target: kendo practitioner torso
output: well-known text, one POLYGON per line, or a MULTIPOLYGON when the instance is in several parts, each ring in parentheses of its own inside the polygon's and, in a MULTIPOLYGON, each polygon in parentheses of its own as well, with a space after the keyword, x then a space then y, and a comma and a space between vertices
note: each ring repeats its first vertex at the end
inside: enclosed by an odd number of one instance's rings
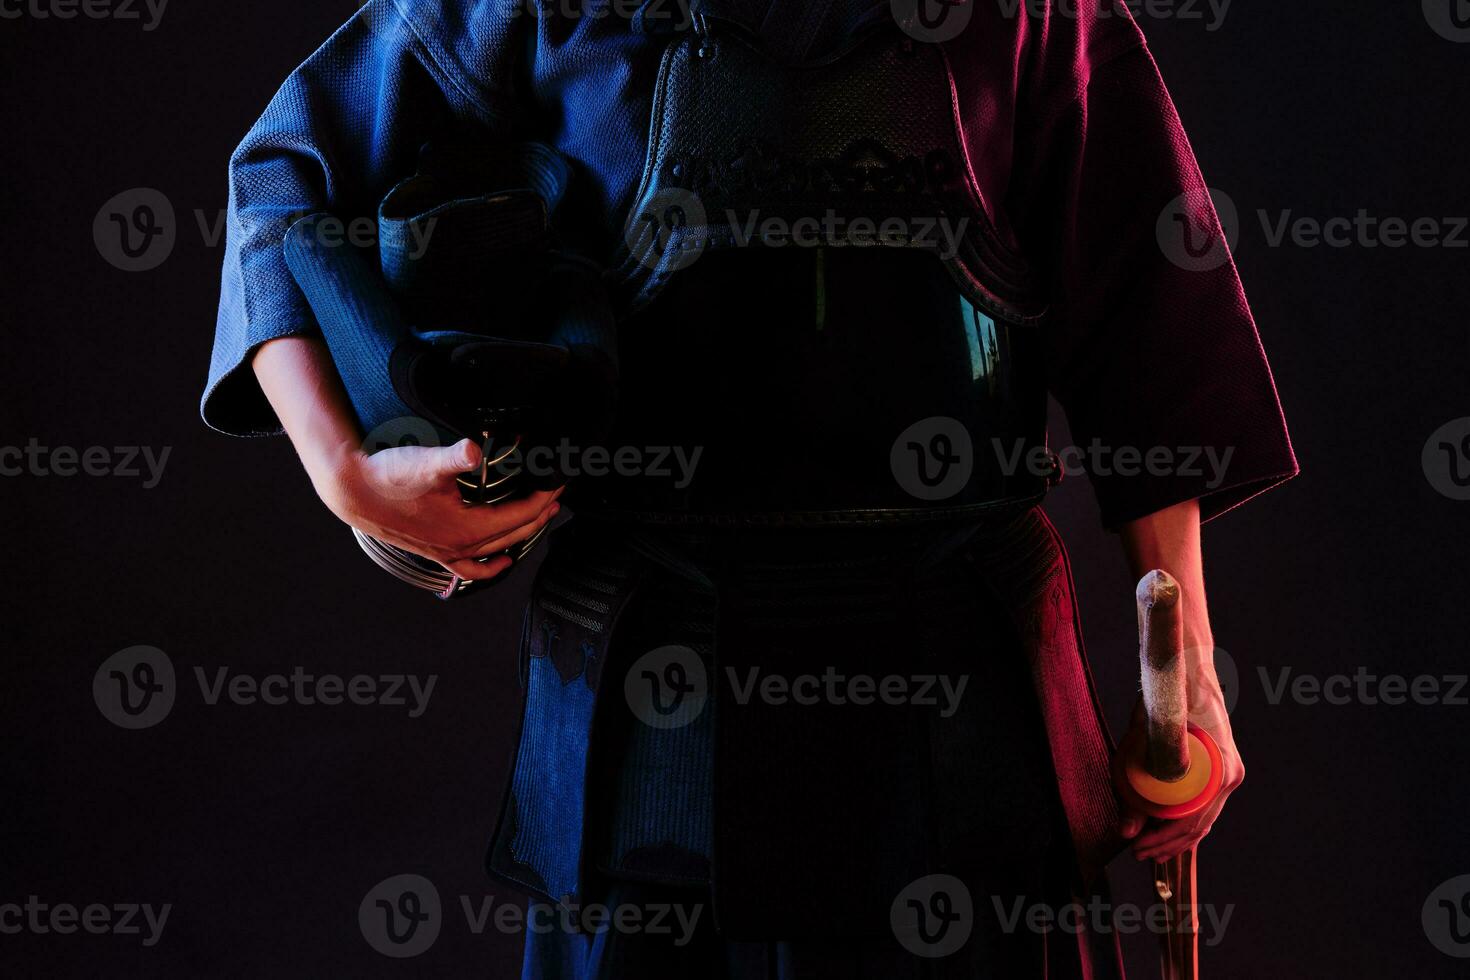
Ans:
POLYGON ((712 903, 712 927, 677 965, 630 965, 653 952, 628 939, 528 936, 527 976, 697 976, 716 960, 736 976, 1108 976, 1118 972, 1112 937, 1005 929, 997 909, 1081 900, 1106 888, 1100 869, 1120 846, 1106 764, 1112 748, 1088 676, 1064 552, 1037 505, 1059 473, 1045 449, 1047 393, 1063 402, 1078 443, 1238 446, 1228 481, 1210 487, 1183 473, 1146 481, 1093 477, 1105 524, 1112 525, 1197 497, 1210 518, 1295 472, 1275 393, 1232 263, 1189 269, 1159 248, 1158 216, 1175 198, 1212 243, 1220 229, 1167 95, 1128 11, 968 7, 965 27, 939 39, 896 18, 890 3, 696 0, 689 7, 645 2, 632 16, 454 0, 374 0, 294 74, 236 154, 224 293, 204 417, 217 428, 245 435, 276 428, 244 365, 255 345, 317 326, 281 262, 277 216, 313 207, 367 214, 412 167, 421 142, 467 124, 504 141, 546 143, 571 162, 571 179, 551 218, 567 245, 600 266, 617 318, 618 399, 607 446, 682 450, 693 471, 576 479, 566 498, 576 516, 550 536, 521 631, 524 710, 513 775, 487 862, 491 873, 549 904, 657 898, 712 903), (848 676, 968 679, 951 712, 939 704, 770 703, 741 693, 752 675, 819 676, 834 670, 848 676), (913 955, 894 916, 909 889, 938 875, 962 883, 973 900, 968 941, 939 961, 913 955), (649 724, 638 690, 652 698, 694 695, 680 725, 649 724))
MULTIPOLYGON (((648 153, 607 277, 619 304, 620 399, 610 446, 679 447, 692 472, 579 480, 569 497, 581 526, 564 534, 539 583, 528 626, 528 711, 515 784, 490 868, 550 898, 618 890, 621 881, 706 888, 727 941, 787 940, 792 976, 841 975, 849 957, 899 977, 914 958, 886 937, 892 906, 906 886, 938 874, 961 876, 973 891, 1061 904, 1079 880, 1023 645, 1003 601, 986 580, 1005 555, 1011 580, 1044 579, 1058 553, 1031 511, 1055 473, 1002 465, 1045 447, 1044 306, 1021 258, 991 225, 968 167, 943 54, 906 36, 881 4, 824 7, 695 3, 689 30, 654 30, 667 40, 654 90, 648 153), (738 677, 822 675, 835 669, 847 675, 982 679, 952 717, 919 707, 767 706, 738 697, 738 677), (653 699, 705 695, 709 703, 687 725, 651 726, 607 685, 645 670, 650 650, 683 650, 646 679, 653 699), (559 838, 530 813, 555 794, 535 759, 554 743, 561 758, 585 756, 585 795, 553 806, 570 819, 559 838), (534 709, 584 676, 599 688, 569 732, 566 712, 534 709), (696 674, 691 696, 675 689, 696 674)), ((1041 936, 1005 934, 988 909, 960 962, 973 975, 1025 975, 1047 958, 1041 936)))

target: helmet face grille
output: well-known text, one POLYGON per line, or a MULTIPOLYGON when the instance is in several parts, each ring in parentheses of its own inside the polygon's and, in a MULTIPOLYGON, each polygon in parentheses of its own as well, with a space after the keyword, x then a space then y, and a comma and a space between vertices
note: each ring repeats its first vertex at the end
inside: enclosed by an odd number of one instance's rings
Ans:
POLYGON ((463 500, 467 503, 478 505, 499 503, 522 493, 526 488, 521 478, 525 471, 520 452, 524 437, 518 434, 496 447, 495 439, 488 430, 482 433, 482 463, 478 470, 458 475, 456 479, 463 500))

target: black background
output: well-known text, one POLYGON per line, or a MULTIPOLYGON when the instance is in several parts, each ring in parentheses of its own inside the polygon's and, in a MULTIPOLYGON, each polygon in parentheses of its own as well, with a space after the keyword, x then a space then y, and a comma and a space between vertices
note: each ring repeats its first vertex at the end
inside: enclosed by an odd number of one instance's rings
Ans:
MULTIPOLYGON (((283 77, 353 10, 351 1, 170 4, 154 32, 136 20, 0 19, 3 336, 0 444, 171 448, 161 484, 119 477, 7 477, 0 481, 7 546, 0 715, 5 736, 0 901, 173 903, 161 943, 142 949, 138 936, 0 934, 0 972, 15 976, 516 975, 520 937, 467 930, 457 898, 518 900, 488 883, 479 868, 514 736, 516 589, 445 606, 400 586, 369 565, 312 493, 285 440, 233 441, 206 431, 196 413, 213 330, 221 252, 198 228, 196 210, 212 226, 225 202, 225 160, 283 77), (194 667, 260 675, 299 666, 313 672, 438 674, 429 712, 415 720, 396 708, 206 705, 193 681, 194 667), (358 901, 380 879, 409 871, 429 876, 450 908, 440 941, 419 959, 391 961, 369 949, 355 923, 358 901), (115 728, 92 703, 92 676, 110 653, 140 643, 166 650, 181 676, 179 701, 166 721, 142 732, 115 728), (177 210, 178 244, 161 268, 130 275, 102 261, 91 223, 105 200, 135 186, 160 189, 177 210)), ((1420 911, 1433 888, 1470 870, 1466 828, 1467 706, 1270 704, 1256 668, 1322 676, 1340 673, 1463 674, 1466 670, 1464 551, 1470 506, 1435 492, 1419 462, 1431 432, 1470 411, 1470 249, 1270 246, 1257 215, 1447 217, 1470 214, 1465 106, 1470 48, 1432 32, 1418 3, 1236 2, 1217 31, 1198 20, 1140 15, 1210 183, 1232 197, 1243 217, 1237 257, 1270 355, 1305 475, 1205 530, 1214 631, 1242 677, 1234 724, 1250 775, 1201 853, 1203 901, 1234 908, 1223 945, 1204 951, 1210 976, 1461 976, 1466 968, 1427 940, 1420 911)), ((1130 581, 1115 540, 1100 531, 1085 479, 1068 480, 1047 505, 1071 545, 1091 657, 1115 726, 1126 716, 1136 678, 1130 581)), ((1152 973, 1153 941, 1142 935, 1127 941, 1135 976, 1152 973)), ((1144 902, 1137 866, 1119 861, 1122 897, 1144 902)))

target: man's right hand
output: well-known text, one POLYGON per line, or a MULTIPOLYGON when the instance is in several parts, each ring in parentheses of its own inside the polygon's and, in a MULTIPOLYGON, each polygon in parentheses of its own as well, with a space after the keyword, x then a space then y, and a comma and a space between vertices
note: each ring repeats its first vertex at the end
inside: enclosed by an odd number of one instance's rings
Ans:
POLYGON ((344 522, 373 538, 437 562, 464 580, 495 578, 511 566, 511 558, 500 553, 535 534, 559 512, 562 488, 499 504, 466 504, 461 498, 455 476, 478 468, 482 460, 481 449, 467 438, 449 447, 431 448, 412 446, 386 449, 370 456, 360 451, 345 454, 318 488, 324 502, 344 522))
POLYGON ((467 439, 447 448, 395 447, 369 456, 363 449, 354 414, 323 340, 311 334, 278 338, 262 345, 252 360, 253 369, 323 502, 344 522, 375 539, 437 562, 463 579, 479 580, 497 577, 513 563, 501 552, 536 533, 558 513, 561 490, 535 493, 524 499, 497 505, 463 503, 455 479, 458 474, 476 469, 483 459, 479 447, 467 439), (483 564, 474 559, 497 555, 483 564))

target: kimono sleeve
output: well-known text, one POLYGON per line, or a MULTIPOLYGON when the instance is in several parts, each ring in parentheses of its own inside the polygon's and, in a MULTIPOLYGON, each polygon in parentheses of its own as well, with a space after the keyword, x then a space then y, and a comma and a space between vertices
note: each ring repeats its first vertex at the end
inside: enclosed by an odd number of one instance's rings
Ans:
POLYGON ((1045 329, 1049 385, 1070 420, 1074 459, 1088 469, 1105 526, 1112 528, 1177 503, 1198 498, 1206 521, 1296 474, 1297 467, 1272 375, 1214 203, 1152 55, 1122 4, 1078 5, 1070 17, 1054 12, 1034 34, 1025 84, 1018 87, 1016 208, 1018 231, 1027 251, 1041 260, 1053 309, 1045 329))
POLYGON ((290 75, 229 160, 225 251, 215 341, 200 413, 210 427, 232 435, 269 435, 281 429, 248 364, 256 348, 271 339, 316 331, 314 318, 285 263, 281 240, 295 218, 323 208, 345 218, 375 215, 378 201, 393 184, 412 173, 420 145, 443 126, 468 124, 499 128, 507 125, 509 39, 515 20, 484 15, 489 6, 470 0, 371 0, 290 75))

